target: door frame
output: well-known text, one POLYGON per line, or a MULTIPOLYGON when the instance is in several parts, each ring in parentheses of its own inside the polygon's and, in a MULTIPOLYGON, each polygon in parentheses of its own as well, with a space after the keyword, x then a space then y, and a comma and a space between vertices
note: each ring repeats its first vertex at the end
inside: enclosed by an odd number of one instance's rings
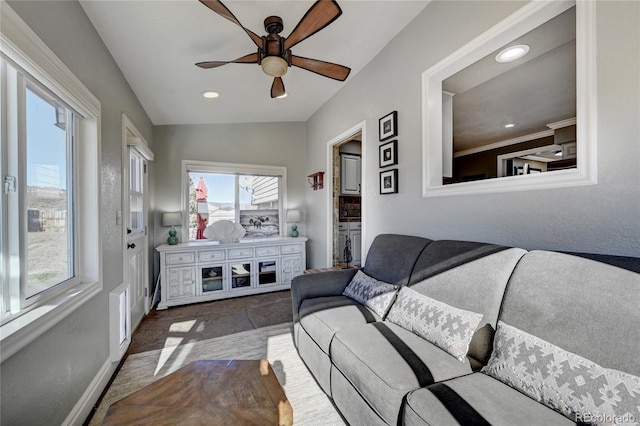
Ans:
MULTIPOLYGON (((327 142, 326 159, 327 157, 326 176, 325 183, 328 189, 326 199, 326 238, 327 244, 326 259, 326 263, 329 268, 333 265, 334 250, 334 231, 333 184, 334 180, 333 171, 333 155, 334 147, 340 144, 359 132, 361 133, 361 192, 361 218, 362 236, 366 235, 366 187, 366 162, 367 154, 366 131, 366 119, 345 131, 327 142)), ((361 251, 362 259, 366 259, 365 245, 363 236, 361 251)))
MULTIPOLYGON (((135 148, 144 158, 146 162, 153 161, 155 155, 149 148, 146 140, 127 116, 123 112, 122 117, 122 167, 122 210, 119 211, 117 217, 122 229, 122 235, 123 283, 128 283, 128 259, 126 246, 127 242, 127 215, 129 211, 129 148, 135 148)), ((151 301, 152 297, 149 268, 149 243, 148 220, 149 201, 148 182, 148 173, 144 173, 144 201, 143 216, 145 219, 145 234, 143 252, 143 256, 145 260, 144 277, 144 290, 145 298, 144 315, 148 314, 151 306, 151 301)), ((135 329, 142 318, 132 318, 131 330, 135 329)))

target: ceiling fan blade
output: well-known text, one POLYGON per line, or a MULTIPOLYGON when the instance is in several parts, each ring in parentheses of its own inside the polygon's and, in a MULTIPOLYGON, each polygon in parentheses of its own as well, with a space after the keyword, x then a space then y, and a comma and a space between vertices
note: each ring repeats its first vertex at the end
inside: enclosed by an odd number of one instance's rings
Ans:
POLYGON ((330 24, 339 17, 343 12, 335 0, 317 0, 306 13, 285 41, 285 49, 289 49, 293 46, 321 30, 330 24))
POLYGON ((282 96, 286 94, 282 78, 278 77, 275 77, 271 88, 271 98, 276 98, 282 96))
POLYGON ((257 47, 262 48, 263 46, 262 38, 248 29, 244 27, 228 8, 219 0, 200 0, 200 2, 216 13, 234 23, 242 28, 250 37, 257 47))
POLYGON ((197 66, 205 69, 209 69, 214 68, 231 63, 258 63, 258 52, 249 54, 239 58, 232 61, 213 61, 201 62, 194 64, 197 66))
POLYGON ((337 64, 329 62, 292 55, 291 56, 291 64, 326 77, 341 81, 346 80, 351 70, 350 68, 337 64))

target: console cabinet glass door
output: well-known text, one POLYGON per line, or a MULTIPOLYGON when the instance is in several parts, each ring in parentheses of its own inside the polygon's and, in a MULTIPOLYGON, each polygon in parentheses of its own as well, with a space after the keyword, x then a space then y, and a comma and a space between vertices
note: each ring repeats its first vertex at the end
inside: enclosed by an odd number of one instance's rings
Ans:
POLYGON ((251 262, 242 262, 240 263, 236 263, 230 264, 231 270, 231 290, 243 288, 252 288, 252 280, 251 271, 252 267, 251 262))
POLYGON ((200 268, 201 274, 201 286, 202 294, 210 294, 208 293, 223 291, 224 275, 224 269, 223 265, 214 265, 210 266, 204 266, 200 268))
POLYGON ((258 262, 258 286, 278 284, 278 262, 275 258, 271 260, 264 260, 258 262))

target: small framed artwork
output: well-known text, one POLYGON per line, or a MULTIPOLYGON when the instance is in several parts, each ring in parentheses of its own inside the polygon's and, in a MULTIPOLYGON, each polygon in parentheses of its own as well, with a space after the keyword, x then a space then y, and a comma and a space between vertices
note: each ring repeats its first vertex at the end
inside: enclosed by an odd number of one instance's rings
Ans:
POLYGON ((398 132, 397 123, 397 111, 394 111, 389 114, 379 119, 379 140, 383 141, 393 137, 397 136, 398 132))
POLYGON ((383 144, 379 146, 379 167, 385 167, 398 164, 397 155, 397 139, 383 144))
POLYGON ((380 194, 389 194, 398 192, 398 169, 393 169, 380 172, 380 194))

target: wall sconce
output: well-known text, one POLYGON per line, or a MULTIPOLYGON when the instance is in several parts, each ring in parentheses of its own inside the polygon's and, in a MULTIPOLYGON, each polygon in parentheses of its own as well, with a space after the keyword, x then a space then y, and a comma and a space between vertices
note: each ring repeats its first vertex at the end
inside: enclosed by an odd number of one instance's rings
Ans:
POLYGON ((323 189, 323 180, 324 172, 320 171, 307 176, 309 177, 308 181, 310 184, 312 189, 314 190, 323 189))
POLYGON ((182 218, 180 212, 173 213, 162 213, 162 226, 167 227, 172 227, 169 231, 169 237, 166 242, 170 245, 174 245, 178 243, 178 239, 176 230, 175 230, 174 226, 182 226, 182 218))

